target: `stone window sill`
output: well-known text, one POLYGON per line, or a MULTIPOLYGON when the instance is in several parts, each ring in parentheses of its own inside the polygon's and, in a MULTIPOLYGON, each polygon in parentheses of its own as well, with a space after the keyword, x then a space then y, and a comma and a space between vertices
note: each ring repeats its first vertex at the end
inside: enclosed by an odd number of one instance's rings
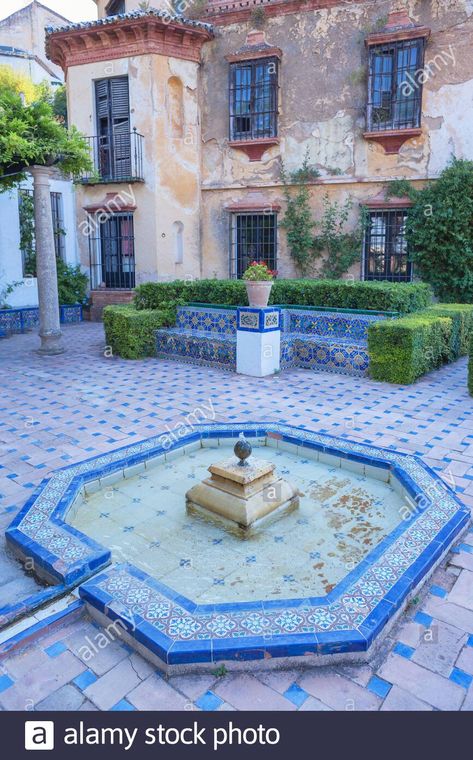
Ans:
POLYGON ((381 131, 367 131, 363 133, 364 138, 367 140, 379 143, 384 149, 386 154, 398 154, 401 147, 407 141, 422 134, 422 128, 410 128, 408 129, 391 130, 381 131))
POLYGON ((229 146, 235 149, 245 152, 250 161, 259 161, 266 150, 275 145, 278 145, 280 141, 278 137, 272 137, 268 138, 262 138, 246 141, 235 141, 233 140, 229 141, 229 146))

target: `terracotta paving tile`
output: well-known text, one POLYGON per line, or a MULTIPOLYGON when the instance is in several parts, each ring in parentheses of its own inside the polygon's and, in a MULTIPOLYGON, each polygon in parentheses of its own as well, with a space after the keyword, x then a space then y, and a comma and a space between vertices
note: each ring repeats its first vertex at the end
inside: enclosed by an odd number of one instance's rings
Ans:
POLYGON ((86 667, 68 651, 67 651, 54 658, 51 658, 21 676, 11 687, 0 693, 0 705, 7 710, 25 710, 30 709, 39 702, 78 676, 86 667))
POLYGON ((461 573, 449 594, 448 597, 449 602, 471 610, 473 610, 473 573, 468 570, 464 569, 461 573))
POLYGON ((381 704, 381 699, 371 692, 350 680, 338 674, 329 671, 324 668, 315 668, 302 676, 299 681, 299 685, 306 691, 333 709, 339 711, 378 710, 381 704))
POLYGON ((140 680, 132 666, 128 660, 123 660, 85 689, 83 692, 100 710, 108 710, 114 705, 123 697, 133 690, 140 682, 140 680))
POLYGON ((182 695, 166 682, 164 678, 156 674, 150 676, 134 689, 127 692, 127 700, 139 710, 155 710, 159 711, 182 710, 187 710, 192 709, 192 701, 182 695))
POLYGON ((429 629, 424 630, 422 643, 419 644, 411 659, 411 661, 419 664, 448 678, 454 665, 459 653, 466 642, 467 634, 455 627, 441 622, 434 622, 429 629))
POLYGON ((396 685, 394 685, 385 699, 381 708, 381 711, 432 711, 433 707, 427 703, 423 702, 415 696, 396 685))
POLYGON ((262 683, 255 676, 244 674, 226 676, 213 690, 219 696, 238 710, 258 710, 271 711, 276 710, 288 711, 297 709, 295 705, 272 689, 262 683))
POLYGON ((440 710, 450 711, 459 709, 464 699, 464 690, 460 686, 445 678, 424 668, 417 664, 395 654, 390 654, 385 662, 378 671, 380 676, 389 682, 399 686, 414 696, 440 710))

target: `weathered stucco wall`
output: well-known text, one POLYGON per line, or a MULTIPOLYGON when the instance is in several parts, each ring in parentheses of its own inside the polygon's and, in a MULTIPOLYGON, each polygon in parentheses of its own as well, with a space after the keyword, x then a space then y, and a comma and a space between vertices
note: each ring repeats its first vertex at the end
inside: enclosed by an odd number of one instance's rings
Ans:
MULTIPOLYGON (((137 282, 166 277, 201 276, 200 248, 200 130, 197 101, 198 67, 195 63, 156 55, 150 55, 71 67, 68 73, 69 110, 72 122, 87 135, 95 135, 94 80, 105 77, 129 75, 131 126, 144 136, 144 183, 124 184, 99 184, 91 186, 78 185, 77 196, 79 230, 87 231, 85 206, 102 201, 107 193, 119 193, 126 202, 135 204, 134 220, 136 271, 137 282), (176 221, 182 225, 183 247, 183 261, 178 263, 176 240, 176 221)), ((87 235, 79 234, 82 263, 87 266, 89 259, 87 235)))
MULTIPOLYGON (((267 16, 263 27, 267 43, 281 49, 278 144, 268 149, 260 161, 251 162, 245 153, 228 145, 228 66, 225 57, 244 46, 252 21, 215 25, 215 39, 203 45, 201 69, 195 64, 158 55, 148 55, 69 68, 68 81, 72 121, 87 134, 94 134, 93 79, 129 73, 132 123, 145 137, 145 184, 133 184, 132 191, 136 199, 135 238, 137 281, 175 277, 228 276, 230 215, 225 206, 244 200, 255 189, 270 203, 285 207, 280 178, 281 159, 289 171, 300 167, 306 152, 322 176, 311 188, 311 202, 315 219, 320 218, 324 193, 342 204, 350 195, 354 201, 350 224, 356 226, 359 203, 378 195, 387 181, 398 176, 421 182, 436 176, 446 165, 451 155, 473 158, 473 58, 470 47, 473 36, 473 2, 469 0, 406 0, 411 20, 432 29, 425 56, 428 75, 423 94, 422 134, 404 143, 398 155, 387 155, 379 144, 365 140, 368 59, 364 38, 384 25, 389 12, 406 4, 397 0, 361 1, 326 8, 267 16), (182 249, 177 245, 176 230, 182 230, 182 249)), ((102 199, 106 192, 123 190, 123 185, 99 185, 78 190, 79 214, 83 206, 102 199)), ((296 275, 283 232, 278 230, 278 270, 283 277, 296 275)), ((84 264, 88 259, 86 240, 80 241, 84 264)), ((127 12, 138 7, 138 2, 127 0, 127 12)), ((99 15, 104 15, 105 0, 98 0, 99 15)), ((361 276, 358 262, 349 274, 361 276)))
MULTIPOLYGON (((250 162, 246 154, 228 146, 228 66, 224 57, 242 48, 252 21, 217 27, 215 40, 204 46, 202 114, 204 211, 203 228, 204 274, 228 274, 229 215, 223 209, 223 205, 243 200, 249 188, 264 188, 265 197, 284 206, 280 183, 281 158, 289 170, 299 168, 307 150, 312 163, 326 180, 331 198, 342 202, 350 193, 358 202, 378 194, 384 180, 404 176, 414 180, 437 176, 452 154, 473 158, 473 134, 471 128, 473 113, 473 57, 470 52, 473 35, 473 4, 467 0, 409 0, 408 7, 411 19, 433 29, 424 57, 431 73, 424 85, 422 135, 405 143, 397 155, 386 155, 382 146, 364 139, 367 90, 367 54, 364 42, 366 34, 381 27, 389 12, 399 5, 393 2, 360 3, 267 18, 263 26, 267 43, 282 50, 280 71, 279 118, 280 145, 271 147, 258 162, 250 162), (333 178, 334 171, 345 179, 333 178)), ((286 249, 284 233, 279 230, 279 272, 291 274, 294 270, 286 249)), ((312 203, 315 217, 319 216, 325 187, 318 183, 312 189, 312 203)), ((356 264, 351 273, 359 277, 360 267, 356 264)))

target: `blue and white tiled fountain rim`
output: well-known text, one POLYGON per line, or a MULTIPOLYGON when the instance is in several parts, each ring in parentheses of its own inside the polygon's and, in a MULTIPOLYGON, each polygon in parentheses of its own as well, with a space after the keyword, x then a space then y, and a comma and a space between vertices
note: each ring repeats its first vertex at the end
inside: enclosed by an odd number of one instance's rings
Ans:
POLYGON ((81 583, 80 594, 90 605, 111 620, 120 622, 134 640, 168 665, 318 654, 365 652, 414 590, 446 552, 455 538, 469 524, 469 510, 439 476, 415 456, 279 423, 210 423, 195 426, 190 434, 172 443, 165 433, 58 470, 50 479, 43 482, 6 531, 6 539, 20 557, 32 561, 39 575, 67 587, 81 583), (132 565, 116 565, 83 583, 110 563, 111 552, 65 522, 66 514, 84 485, 205 438, 220 439, 236 438, 242 430, 247 437, 271 438, 370 466, 390 470, 410 498, 410 519, 404 520, 325 597, 200 605, 184 597, 132 565))

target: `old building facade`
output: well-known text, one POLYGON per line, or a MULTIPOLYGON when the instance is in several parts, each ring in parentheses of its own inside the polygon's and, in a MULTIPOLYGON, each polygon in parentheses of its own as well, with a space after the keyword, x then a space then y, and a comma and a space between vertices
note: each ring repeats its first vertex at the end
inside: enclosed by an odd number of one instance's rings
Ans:
POLYGON ((250 259, 264 259, 284 277, 298 275, 280 223, 285 207, 280 162, 289 173, 300 168, 306 154, 319 175, 310 182, 310 199, 315 219, 320 218, 325 193, 333 201, 353 200, 349 224, 355 228, 363 204, 371 218, 358 259, 348 274, 356 278, 409 280, 412 276, 403 234, 407 198, 386 198, 385 185, 394 178, 408 178, 418 185, 436 177, 452 156, 473 158, 473 62, 470 52, 473 35, 473 6, 470 0, 268 0, 244 3, 209 0, 196 20, 184 20, 197 9, 183 1, 176 6, 182 17, 174 17, 163 0, 157 9, 144 10, 136 0, 98 1, 99 20, 47 30, 47 52, 51 61, 65 70, 71 122, 89 137, 95 169, 76 189, 81 261, 90 271, 92 291, 109 293, 109 300, 121 300, 136 283, 159 279, 240 276, 250 259))

